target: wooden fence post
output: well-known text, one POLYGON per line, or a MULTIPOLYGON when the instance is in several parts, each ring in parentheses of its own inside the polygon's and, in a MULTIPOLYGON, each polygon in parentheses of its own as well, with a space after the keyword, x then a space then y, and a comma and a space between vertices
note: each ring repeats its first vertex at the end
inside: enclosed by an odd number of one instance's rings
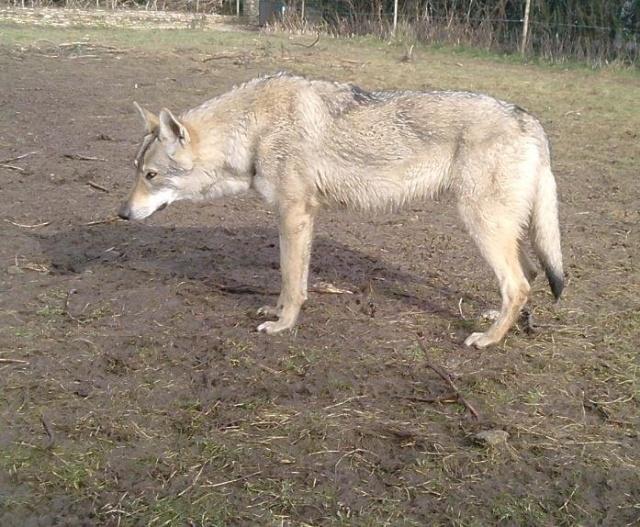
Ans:
POLYGON ((524 56, 526 53, 526 49, 528 36, 529 20, 530 8, 531 0, 526 0, 524 17, 523 24, 523 29, 521 45, 521 54, 524 56))
POLYGON ((394 5, 393 24, 393 36, 397 35, 396 34, 397 27, 398 11, 398 0, 394 0, 394 5))

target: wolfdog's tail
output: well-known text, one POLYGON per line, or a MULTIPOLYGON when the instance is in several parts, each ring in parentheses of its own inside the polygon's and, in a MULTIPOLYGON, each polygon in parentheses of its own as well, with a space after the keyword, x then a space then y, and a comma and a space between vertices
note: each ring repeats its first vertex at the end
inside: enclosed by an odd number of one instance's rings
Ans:
POLYGON ((531 238, 534 249, 544 269, 552 291, 556 299, 559 299, 564 287, 564 275, 561 248, 556 185, 554 177, 547 163, 545 163, 539 175, 537 192, 533 205, 531 223, 531 238))

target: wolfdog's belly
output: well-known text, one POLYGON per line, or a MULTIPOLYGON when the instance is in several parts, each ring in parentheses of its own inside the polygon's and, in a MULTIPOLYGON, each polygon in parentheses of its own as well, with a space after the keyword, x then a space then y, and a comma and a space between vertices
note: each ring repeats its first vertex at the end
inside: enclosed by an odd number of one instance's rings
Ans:
POLYGON ((441 155, 434 156, 414 155, 406 159, 387 160, 379 164, 373 156, 368 162, 361 160, 358 164, 344 159, 334 162, 321 162, 315 174, 315 187, 322 202, 329 206, 336 206, 362 210, 386 210, 398 208, 412 201, 434 197, 449 187, 451 175, 451 159, 441 155))

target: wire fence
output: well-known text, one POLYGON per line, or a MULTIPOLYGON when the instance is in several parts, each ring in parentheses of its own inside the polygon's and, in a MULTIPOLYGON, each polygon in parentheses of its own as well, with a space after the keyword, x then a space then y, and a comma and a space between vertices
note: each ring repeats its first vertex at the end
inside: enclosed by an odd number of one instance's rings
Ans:
POLYGON ((329 33, 338 36, 373 35, 383 38, 393 37, 411 43, 463 46, 508 53, 523 52, 555 61, 578 60, 596 65, 617 62, 638 66, 640 62, 640 0, 358 0, 0 0, 0 4, 22 7, 62 7, 172 11, 242 15, 242 20, 288 30, 329 33), (525 4, 530 4, 531 12, 525 25, 525 4))
POLYGON ((272 17, 275 23, 291 29, 307 26, 316 26, 339 35, 373 34, 385 38, 392 36, 411 42, 472 47, 493 51, 512 53, 519 51, 557 61, 578 60, 598 65, 613 62, 638 65, 640 61, 640 0, 404 0, 373 0, 369 1, 349 0, 297 0, 289 2, 273 0, 269 4, 277 6, 272 17), (525 5, 530 5, 531 10, 527 21, 525 5))

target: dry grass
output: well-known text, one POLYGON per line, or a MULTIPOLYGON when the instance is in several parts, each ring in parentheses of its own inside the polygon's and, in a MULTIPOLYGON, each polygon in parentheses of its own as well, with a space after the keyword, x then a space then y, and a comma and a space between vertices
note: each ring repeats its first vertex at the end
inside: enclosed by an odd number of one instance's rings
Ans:
MULTIPOLYGON (((67 178, 73 187, 46 186, 50 199, 63 201, 71 188, 77 196, 75 218, 32 202, 29 181, 10 179, 5 192, 26 204, 19 210, 4 201, 8 242, 1 254, 3 266, 19 268, 2 279, 12 293, 1 301, 0 343, 0 524, 10 526, 62 517, 65 524, 125 525, 630 525, 640 520, 640 457, 638 450, 640 384, 637 341, 640 334, 639 193, 637 182, 638 73, 627 71, 539 66, 488 55, 416 46, 411 61, 400 61, 407 49, 367 39, 324 39, 311 49, 291 45, 310 37, 191 31, 120 31, 97 29, 45 29, 5 26, 1 38, 4 71, 20 74, 51 63, 63 73, 48 88, 53 98, 70 89, 88 116, 104 97, 125 122, 106 131, 122 142, 93 148, 115 173, 124 170, 116 159, 133 135, 122 98, 170 99, 174 107, 187 106, 252 75, 284 68, 308 75, 352 81, 369 88, 458 89, 487 92, 525 106, 541 117, 551 136, 561 197, 568 286, 564 301, 554 307, 541 280, 534 286, 534 335, 516 329, 498 348, 480 352, 461 348, 462 335, 484 324, 476 315, 497 299, 492 281, 456 227, 453 213, 443 203, 371 220, 337 214, 324 220, 316 257, 331 269, 321 277, 362 295, 313 295, 297 335, 268 338, 251 332, 253 301, 206 286, 218 280, 216 265, 202 275, 184 253, 197 257, 207 244, 206 262, 216 254, 227 277, 248 267, 247 281, 275 271, 246 261, 261 257, 252 247, 243 259, 230 253, 270 218, 255 203, 233 202, 212 217, 179 212, 146 226, 82 225, 100 214, 106 218, 125 187, 101 172, 100 184, 112 190, 98 206, 83 178, 73 179, 77 161, 31 156, 23 166, 67 178), (425 362, 434 361, 455 376, 456 387, 478 410, 481 420, 471 419, 461 404, 446 397, 449 387, 425 362), (507 443, 491 446, 475 437, 481 430, 508 431, 507 443), (198 222, 213 221, 239 232, 199 231, 198 222), (349 271, 341 271, 334 253, 347 255, 349 271), (119 86, 96 80, 106 68, 119 86), (65 82, 80 62, 85 76, 65 82), (426 347, 417 346, 416 332, 425 332, 426 347), (50 222, 37 230, 18 227, 50 222), (166 238, 173 221, 179 232, 166 238), (212 65, 211 55, 228 54, 212 65), (434 405, 418 400, 441 397, 434 405), (441 309, 425 307, 426 298, 441 309)), ((5 117, 0 142, 13 150, 21 148, 8 133, 11 117, 5 117)), ((9 104, 20 104, 20 90, 2 80, 9 104)), ((73 137, 71 126, 62 118, 61 133, 73 137)), ((21 125, 45 135, 35 120, 21 125)))

